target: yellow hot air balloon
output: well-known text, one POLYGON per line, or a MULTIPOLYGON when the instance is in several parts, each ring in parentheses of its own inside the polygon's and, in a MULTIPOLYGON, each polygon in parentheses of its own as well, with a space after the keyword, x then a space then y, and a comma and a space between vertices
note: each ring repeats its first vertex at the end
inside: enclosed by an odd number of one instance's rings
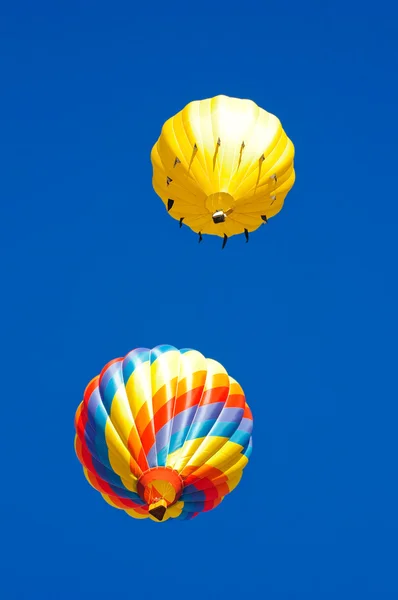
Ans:
POLYGON ((279 119, 258 106, 251 100, 233 98, 222 95, 213 98, 189 103, 184 109, 165 122, 159 138, 151 152, 153 171, 153 187, 164 203, 171 216, 188 226, 202 238, 202 233, 224 237, 223 248, 229 236, 244 233, 248 241, 249 234, 281 210, 286 196, 295 182, 294 159, 294 146, 283 129, 279 119))

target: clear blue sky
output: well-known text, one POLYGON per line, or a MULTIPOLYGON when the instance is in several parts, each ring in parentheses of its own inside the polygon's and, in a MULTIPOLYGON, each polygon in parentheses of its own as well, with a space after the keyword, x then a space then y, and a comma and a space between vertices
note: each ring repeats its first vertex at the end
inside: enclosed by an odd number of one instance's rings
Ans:
POLYGON ((1 297, 3 382, 2 386, 0 584, 5 600, 67 600, 120 598, 171 599, 397 599, 398 591, 397 381, 397 199, 398 7, 392 2, 257 1, 184 3, 79 1, 57 2, 3 2, 0 11, 0 123, 2 292, 1 297), (137 521, 108 506, 87 483, 73 450, 73 417, 86 384, 108 361, 138 346, 150 347, 164 343, 193 348, 220 361, 243 386, 254 416, 254 451, 240 485, 219 508, 190 522, 157 524, 137 521), (249 98, 280 117, 296 148, 297 181, 281 213, 244 243, 244 238, 232 237, 223 253, 218 238, 206 238, 200 246, 195 235, 169 217, 151 186, 150 151, 164 121, 189 102, 219 94, 249 98))

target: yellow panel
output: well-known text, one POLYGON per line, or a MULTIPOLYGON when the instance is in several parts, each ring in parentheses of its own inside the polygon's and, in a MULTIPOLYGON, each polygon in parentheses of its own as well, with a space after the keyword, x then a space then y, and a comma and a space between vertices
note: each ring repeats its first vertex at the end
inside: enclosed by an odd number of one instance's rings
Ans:
POLYGON ((181 473, 184 467, 190 459, 195 453, 205 438, 204 437, 191 440, 185 441, 183 447, 169 455, 167 462, 167 466, 170 466, 180 473, 181 473))
POLYGON ((125 445, 127 446, 130 433, 132 428, 136 429, 126 392, 124 387, 119 387, 114 396, 111 405, 110 418, 118 434, 125 445))
POLYGON ((111 421, 108 418, 105 428, 105 435, 108 452, 109 461, 113 470, 121 477, 129 480, 132 476, 130 466, 130 453, 117 433, 111 421))
POLYGON ((173 350, 164 353, 157 357, 151 366, 152 397, 154 397, 159 390, 161 388, 165 386, 166 392, 163 399, 162 404, 164 403, 175 395, 176 378, 178 378, 180 365, 180 354, 178 350, 173 350))
MULTIPOLYGON (((240 459, 240 454, 243 448, 242 446, 229 440, 225 442, 225 438, 209 438, 212 439, 220 440, 218 452, 215 444, 215 450, 202 463, 216 468, 222 470, 230 468, 236 461, 240 459), (221 440, 224 440, 225 444, 220 444, 221 440)), ((201 466, 196 457, 195 456, 195 465, 201 466)))
MULTIPOLYGON (((216 462, 214 459, 214 455, 219 451, 221 447, 225 446, 227 442, 227 438, 223 437, 215 436, 206 436, 203 440, 200 446, 184 466, 193 467, 191 466, 199 467, 205 464, 208 464, 212 466, 217 466, 212 462, 216 462)), ((225 453, 226 457, 230 456, 229 455, 230 448, 229 446, 225 453)))
POLYGON ((148 516, 150 515, 146 514, 139 513, 133 509, 124 509, 127 514, 132 517, 138 519, 144 519, 148 518, 148 516))
POLYGON ((147 404, 152 417, 152 394, 150 374, 150 365, 149 360, 136 366, 133 372, 130 376, 125 386, 128 399, 131 411, 135 419, 143 404, 147 404))
POLYGON ((137 483, 138 481, 136 477, 131 473, 130 474, 128 478, 121 476, 121 480, 124 486, 129 490, 133 492, 137 493, 137 483))
POLYGON ((166 514, 173 518, 174 518, 178 517, 181 513, 184 507, 184 502, 180 501, 178 501, 167 509, 166 514))

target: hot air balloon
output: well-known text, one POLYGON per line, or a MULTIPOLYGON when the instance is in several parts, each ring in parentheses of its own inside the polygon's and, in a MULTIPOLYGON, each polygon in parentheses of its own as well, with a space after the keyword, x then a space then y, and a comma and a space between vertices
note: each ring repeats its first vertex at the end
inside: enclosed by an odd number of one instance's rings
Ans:
POLYGON ((280 120, 251 101, 219 95, 213 98, 189 103, 184 109, 166 121, 159 137, 151 152, 153 171, 153 188, 162 200, 171 216, 197 233, 201 242, 203 233, 223 237, 223 248, 231 235, 244 234, 248 242, 249 234, 265 223, 282 209, 285 198, 295 181, 294 160, 294 146, 282 128, 280 120))
POLYGON ((250 456, 252 447, 252 416, 241 387, 218 362, 206 358, 198 351, 163 345, 152 349, 138 348, 121 358, 110 361, 88 385, 75 417, 75 448, 87 479, 109 504, 138 519, 147 518, 159 522, 172 518, 186 520, 196 517, 199 513, 213 509, 237 486, 250 456))

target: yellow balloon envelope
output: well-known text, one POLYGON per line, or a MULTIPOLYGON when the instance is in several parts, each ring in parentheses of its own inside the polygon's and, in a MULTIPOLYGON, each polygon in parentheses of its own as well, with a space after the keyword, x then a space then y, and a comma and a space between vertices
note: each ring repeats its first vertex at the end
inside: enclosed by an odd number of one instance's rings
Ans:
POLYGON ((188 226, 202 238, 202 234, 216 235, 224 238, 223 247, 230 236, 244 233, 246 237, 282 209, 285 198, 295 181, 294 160, 294 146, 283 129, 279 119, 258 106, 253 101, 221 96, 189 103, 184 109, 166 121, 151 154, 153 170, 153 187, 164 203, 171 216, 188 226))

